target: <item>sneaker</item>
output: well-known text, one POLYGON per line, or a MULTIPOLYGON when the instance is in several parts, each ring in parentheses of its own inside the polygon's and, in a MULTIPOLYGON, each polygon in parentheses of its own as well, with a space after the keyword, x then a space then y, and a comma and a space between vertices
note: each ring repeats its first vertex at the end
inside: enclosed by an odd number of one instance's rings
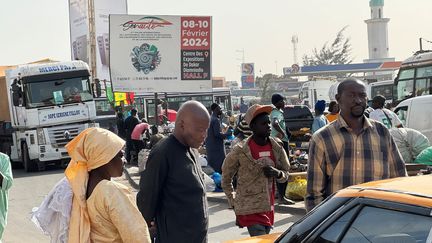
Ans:
POLYGON ((291 205, 295 204, 295 202, 285 197, 282 198, 278 200, 278 203, 281 204, 287 205, 291 205))

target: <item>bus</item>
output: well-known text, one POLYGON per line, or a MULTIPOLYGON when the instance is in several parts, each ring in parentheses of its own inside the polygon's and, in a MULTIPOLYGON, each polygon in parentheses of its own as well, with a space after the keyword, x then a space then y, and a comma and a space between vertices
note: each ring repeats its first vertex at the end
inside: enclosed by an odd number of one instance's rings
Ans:
POLYGON ((380 95, 384 96, 386 100, 386 103, 391 103, 393 98, 393 92, 394 80, 387 80, 383 81, 380 81, 371 83, 367 85, 367 91, 368 97, 371 101, 375 96, 380 95))
POLYGON ((432 51, 417 51, 414 55, 402 62, 402 63, 396 78, 394 81, 393 94, 393 105, 397 105, 402 101, 409 98, 417 96, 432 94, 432 51))
POLYGON ((103 97, 97 97, 99 98, 94 98, 95 102, 96 114, 96 120, 95 120, 99 125, 99 127, 111 130, 112 126, 116 126, 116 113, 108 99, 103 97))
MULTIPOLYGON (((213 90, 209 92, 174 93, 158 93, 158 99, 163 100, 167 100, 168 106, 169 109, 177 111, 184 102, 191 100, 196 100, 203 104, 209 110, 212 103, 218 103, 224 112, 231 111, 232 113, 233 107, 232 109, 231 93, 229 88, 213 88, 213 90)), ((150 123, 154 124, 155 110, 155 103, 154 101, 155 97, 154 93, 134 94, 134 103, 132 106, 138 110, 138 116, 141 118, 145 118, 150 123)), ((108 98, 95 98, 97 121, 101 127, 106 128, 116 123, 116 109, 119 107, 113 108, 107 99, 108 98)))
MULTIPOLYGON (((212 103, 218 103, 224 112, 230 111, 231 113, 233 110, 231 96, 231 92, 229 88, 213 88, 212 92, 202 92, 180 93, 158 93, 158 99, 167 100, 168 108, 177 111, 184 102, 191 100, 195 100, 203 104, 209 110, 212 103)), ((147 94, 139 95, 139 94, 135 96, 135 107, 140 111, 144 111, 143 117, 145 117, 149 122, 154 123, 155 109, 154 94, 147 94)))

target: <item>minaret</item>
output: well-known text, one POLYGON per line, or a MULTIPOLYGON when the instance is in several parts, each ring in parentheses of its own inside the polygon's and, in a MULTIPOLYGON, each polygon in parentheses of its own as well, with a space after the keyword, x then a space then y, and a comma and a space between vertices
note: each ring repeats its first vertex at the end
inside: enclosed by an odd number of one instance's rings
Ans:
POLYGON ((387 61, 394 60, 394 58, 389 58, 388 28, 388 22, 391 20, 388 18, 384 18, 383 10, 384 4, 384 0, 370 0, 369 5, 371 9, 371 19, 365 20, 365 22, 367 25, 368 35, 368 39, 369 59, 365 60, 365 62, 372 62, 387 61))

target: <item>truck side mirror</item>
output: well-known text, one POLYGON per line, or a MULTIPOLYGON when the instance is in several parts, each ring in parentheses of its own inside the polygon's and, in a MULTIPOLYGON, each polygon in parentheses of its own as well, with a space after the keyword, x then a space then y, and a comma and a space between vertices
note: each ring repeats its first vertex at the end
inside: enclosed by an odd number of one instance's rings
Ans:
POLYGON ((19 106, 21 102, 20 103, 23 94, 21 89, 18 85, 18 81, 16 80, 15 79, 12 85, 11 84, 12 96, 12 101, 14 106, 19 106))
POLYGON ((101 84, 99 79, 95 79, 95 97, 101 97, 101 90, 102 92, 101 88, 101 84))

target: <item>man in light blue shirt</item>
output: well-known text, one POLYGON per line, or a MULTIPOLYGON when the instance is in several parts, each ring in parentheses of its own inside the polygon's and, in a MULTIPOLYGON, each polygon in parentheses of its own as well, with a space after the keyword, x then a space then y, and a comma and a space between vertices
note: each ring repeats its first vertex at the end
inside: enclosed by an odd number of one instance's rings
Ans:
MULTIPOLYGON (((283 142, 283 146, 285 151, 288 156, 290 151, 288 150, 289 144, 289 139, 287 135, 287 130, 284 118, 283 108, 284 110, 285 104, 284 97, 280 94, 272 94, 272 103, 274 107, 270 114, 271 124, 271 136, 275 138, 279 138, 283 142)), ((285 193, 286 195, 287 182, 282 183, 277 183, 278 197, 278 203, 283 204, 291 205, 295 203, 295 202, 285 197, 285 193)))
POLYGON ((327 119, 324 115, 325 105, 325 101, 323 100, 318 100, 316 104, 315 105, 315 117, 313 121, 312 128, 312 133, 316 133, 315 132, 329 123, 327 119))
POLYGON ((1 241, 6 224, 7 219, 8 201, 8 191, 12 185, 13 179, 11 167, 11 164, 8 156, 2 153, 0 153, 0 243, 1 241))

